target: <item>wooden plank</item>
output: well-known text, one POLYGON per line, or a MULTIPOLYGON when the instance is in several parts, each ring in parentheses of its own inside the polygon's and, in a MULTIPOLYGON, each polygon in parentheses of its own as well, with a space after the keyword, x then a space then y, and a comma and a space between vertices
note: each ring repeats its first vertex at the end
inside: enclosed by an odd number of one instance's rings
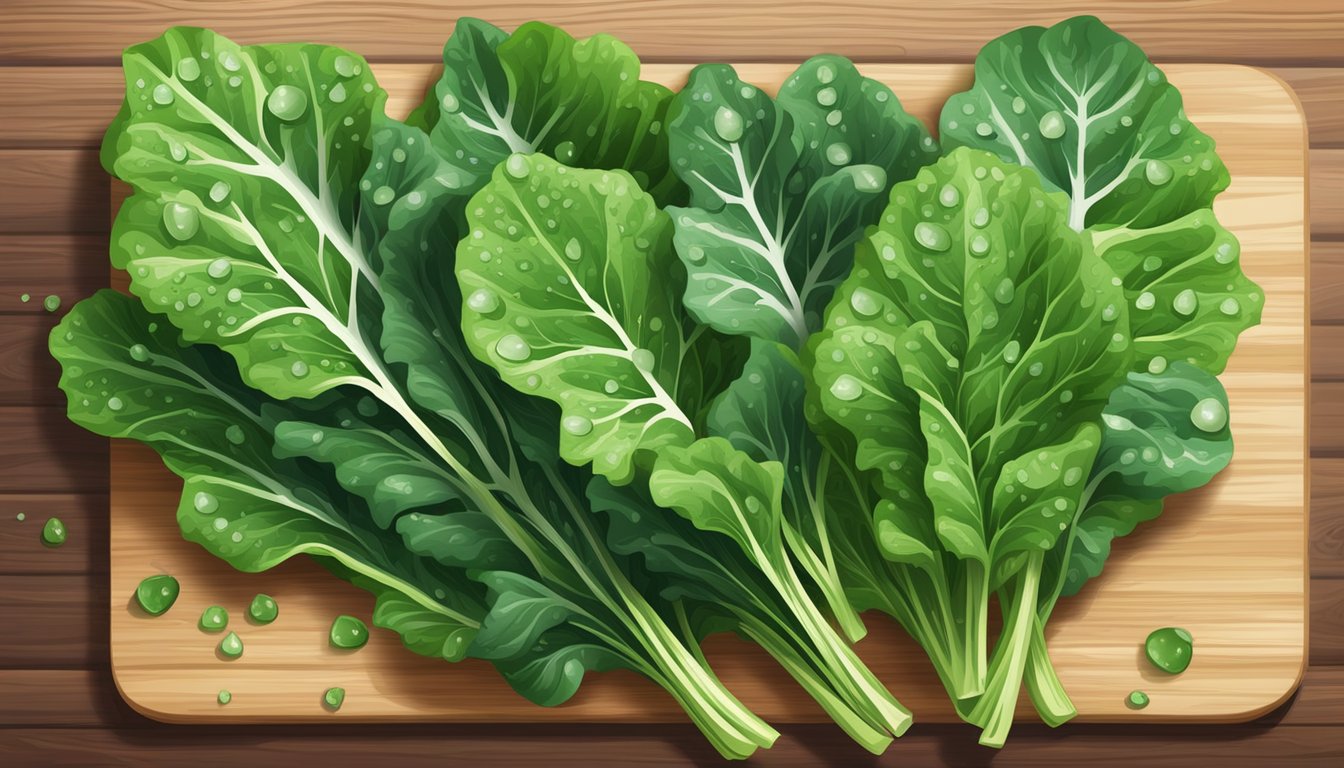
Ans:
MULTIPOLYGON (((1244 335, 1225 379, 1237 417, 1238 457, 1232 468, 1208 489, 1177 500, 1159 535, 1140 533, 1117 548, 1101 581, 1065 607, 1052 627, 1052 647, 1061 676, 1085 719, 1134 719, 1121 697, 1144 680, 1133 665, 1137 626, 1178 620, 1201 637, 1203 665, 1182 677, 1182 689, 1141 716, 1246 719, 1275 704, 1293 687, 1302 666, 1305 616, 1304 337, 1304 137, 1298 109, 1277 79, 1249 68, 1173 64, 1167 71, 1186 96, 1186 112, 1212 134, 1238 175, 1218 202, 1220 214, 1242 241, 1242 264, 1268 291, 1263 324, 1244 335), (1197 543, 1202 556, 1194 569, 1190 553, 1197 543), (1170 572, 1185 573, 1174 590, 1170 572)), ((321 635, 335 611, 367 610, 369 598, 319 572, 310 564, 287 564, 284 574, 239 575, 182 543, 171 518, 145 512, 173 505, 180 486, 140 447, 119 444, 113 455, 112 594, 124 594, 153 562, 195 587, 189 610, 148 623, 137 621, 116 598, 112 606, 113 660, 123 692, 143 711, 177 722, 219 717, 264 722, 320 719, 310 689, 338 677, 352 696, 341 716, 368 720, 534 720, 540 713, 520 702, 491 671, 471 662, 451 667, 407 656, 391 636, 380 632, 358 656, 330 658, 312 654, 309 638, 321 635), (193 615, 212 600, 240 606, 265 583, 286 606, 284 626, 262 628, 244 660, 222 671, 196 637, 193 615), (209 706, 202 692, 226 679, 241 696, 225 711, 209 706)), ((785 723, 817 718, 814 704, 791 689, 781 689, 774 665, 743 646, 715 639, 710 657, 728 684, 763 715, 785 723)), ((935 721, 952 716, 945 694, 888 620, 875 619, 863 650, 880 677, 901 682, 902 700, 935 721)), ((680 716, 668 698, 644 682, 613 673, 587 682, 583 696, 545 718, 659 721, 680 716)), ((965 85, 966 66, 867 65, 864 72, 901 86, 904 102, 915 115, 931 118, 951 90, 965 85)), ((398 104, 416 95, 429 67, 383 65, 378 73, 398 104)), ((793 70, 790 65, 757 64, 740 67, 743 78, 767 88, 793 70)), ((685 75, 685 66, 647 67, 647 76, 673 84, 685 75)))
POLYGON ((4 318, 0 323, 0 406, 21 405, 64 405, 65 399, 57 385, 60 374, 59 366, 47 350, 47 338, 58 318, 45 315, 24 315, 4 318))
POLYGON ((1311 385, 1311 450, 1313 456, 1344 456, 1344 382, 1316 382, 1311 385))
POLYGON ((55 670, 13 669, 0 671, 0 722, 9 727, 41 725, 63 727, 108 727, 144 725, 143 721, 130 710, 117 692, 109 670, 105 667, 99 669, 55 670))
POLYGON ((58 235, 33 236, 7 235, 0 238, 0 314, 17 314, 46 315, 42 300, 49 295, 58 295, 67 308, 75 300, 107 285, 108 279, 107 243, 105 235, 58 235), (29 302, 21 301, 22 294, 29 294, 29 302))
POLYGON ((1311 366, 1312 380, 1316 382, 1329 382, 1344 379, 1344 361, 1339 353, 1344 343, 1344 325, 1331 325, 1314 324, 1311 329, 1311 349, 1312 359, 1311 366))
POLYGON ((673 3, 583 0, 563 3, 522 0, 487 6, 466 1, 408 0, 380 5, 375 15, 359 0, 328 0, 318 12, 300 0, 201 1, 187 6, 142 0, 69 0, 56 6, 42 0, 7 0, 0 8, 0 63, 111 63, 123 47, 159 34, 165 26, 184 23, 210 27, 243 41, 310 41, 343 45, 375 59, 404 61, 436 59, 457 15, 484 15, 508 29, 531 19, 545 19, 581 37, 602 31, 619 37, 646 58, 663 60, 792 59, 827 51, 868 59, 912 61, 969 60, 986 41, 1024 24, 1051 23, 1076 14, 1095 14, 1134 39, 1156 58, 1185 61, 1254 61, 1324 65, 1344 62, 1338 39, 1344 17, 1336 0, 1306 0, 1269 6, 1255 0, 1214 0, 1210 2, 1133 5, 1122 0, 1069 0, 1045 5, 1029 0, 1003 0, 992 5, 956 0, 934 8, 912 2, 895 11, 887 0, 841 0, 825 5, 762 3, 757 0, 689 0, 673 3))
MULTIPOLYGON (((544 765, 553 768, 593 768, 600 765, 640 768, 722 764, 722 760, 687 726, 623 726, 619 729, 566 725, 517 727, 450 724, 428 727, 361 727, 313 726, 301 730, 195 726, 140 730, 25 728, 0 730, 0 749, 19 765, 41 765, 47 768, 85 768, 90 765, 142 768, 245 765, 249 768, 285 768, 312 763, 337 766, 450 764, 484 768, 544 765)), ((750 764, 764 768, 809 768, 819 765, 901 766, 906 767, 988 765, 992 758, 994 768, 1132 768, 1139 759, 1146 768, 1189 768, 1193 766, 1280 766, 1336 768, 1343 753, 1344 726, 1256 726, 1146 728, 1066 725, 1061 732, 1038 726, 1017 725, 1003 750, 993 751, 975 745, 975 731, 965 726, 917 726, 879 758, 863 752, 831 726, 789 726, 771 750, 758 753, 750 764)))
POLYGON ((1310 208, 1311 238, 1316 239, 1344 239, 1344 149, 1313 149, 1310 153, 1310 208))
POLYGON ((1315 665, 1344 665, 1344 580, 1334 579, 1313 579, 1311 586, 1311 625, 1310 664, 1315 665))
POLYGON ((76 234, 105 232, 109 229, 106 213, 106 175, 99 164, 96 150, 14 150, 0 150, 0 235, 57 233, 76 234))
POLYGON ((90 434, 68 421, 61 407, 0 407, 0 492, 59 492, 64 493, 105 492, 108 486, 107 468, 108 454, 106 441, 90 434))
POLYGON ((62 574, 105 573, 107 565, 107 495, 93 494, 0 494, 0 574, 62 574), (67 542, 56 548, 44 546, 40 537, 43 524, 49 517, 57 517, 66 525, 67 542), (25 517, 21 522, 16 518, 19 513, 25 517))
POLYGON ((1341 726, 1340 713, 1344 711, 1344 667, 1318 666, 1314 665, 1307 670, 1302 686, 1290 702, 1268 719, 1280 726, 1341 726))
POLYGON ((7 116, 0 126, 0 149, 27 148, 97 148, 107 125, 116 114, 123 92, 121 70, 115 66, 94 67, 0 67, 0 114, 7 116))
POLYGON ((1314 147, 1344 146, 1344 73, 1340 69, 1319 67, 1303 68, 1276 67, 1272 71, 1287 82, 1297 96, 1307 117, 1310 144, 1314 147))
POLYGON ((1344 323, 1344 241, 1312 241, 1310 250, 1311 272, 1311 310, 1313 323, 1344 323))
MULTIPOLYGON (((0 667, 40 668, 101 666, 107 663, 108 647, 106 626, 107 580, 100 572, 75 575, 0 575, 0 614, 6 618, 0 624, 0 667)), ((123 604, 129 598, 123 594, 123 604)))
POLYGON ((1318 458, 1312 460, 1311 467, 1310 562, 1312 580, 1323 578, 1344 578, 1344 459, 1318 458))

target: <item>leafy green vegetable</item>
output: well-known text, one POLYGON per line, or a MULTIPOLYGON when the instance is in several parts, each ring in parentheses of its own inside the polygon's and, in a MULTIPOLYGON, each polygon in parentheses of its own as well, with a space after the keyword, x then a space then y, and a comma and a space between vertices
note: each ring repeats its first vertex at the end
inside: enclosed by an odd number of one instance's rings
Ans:
POLYGON ((428 131, 462 189, 472 193, 487 182, 493 169, 512 153, 542 152, 575 167, 624 169, 661 202, 669 202, 683 194, 669 166, 665 123, 672 92, 663 86, 640 80, 640 61, 626 45, 606 34, 577 41, 559 28, 536 22, 524 23, 511 35, 479 19, 461 18, 444 49, 444 72, 410 122, 428 131))
POLYGON ((1071 18, 1050 28, 1024 27, 987 44, 976 59, 976 82, 970 91, 952 96, 943 109, 940 134, 946 147, 967 146, 989 150, 1005 160, 1038 170, 1046 184, 1069 195, 1068 226, 1089 233, 1098 252, 1123 280, 1132 330, 1136 370, 1160 371, 1171 360, 1186 360, 1214 373, 1221 372, 1240 332, 1259 322, 1264 293, 1240 271, 1238 241, 1216 221, 1211 208, 1215 196, 1227 187, 1230 178, 1209 137, 1187 120, 1180 93, 1138 47, 1092 16, 1071 18))
POLYGON ((816 376, 824 412, 859 439, 860 466, 874 466, 877 456, 888 461, 881 474, 885 514, 879 521, 879 542, 898 556, 929 559, 931 552, 923 521, 901 521, 904 494, 914 496, 921 483, 939 545, 959 558, 969 585, 964 620, 969 638, 983 637, 989 589, 1019 579, 1027 620, 1010 613, 996 654, 1015 654, 1009 662, 990 666, 1005 679, 992 679, 980 705, 991 713, 986 739, 1005 729, 1002 711, 1011 712, 1025 656, 1043 552, 1050 550, 1066 526, 1059 520, 1078 507, 1099 444, 1102 408, 1130 362, 1120 281, 1065 224, 1066 210, 1059 197, 1044 190, 1034 173, 1003 164, 988 154, 962 149, 893 188, 891 205, 858 248, 854 270, 837 294, 816 350, 816 376), (908 440, 915 430, 923 437, 924 456, 908 440), (872 409, 884 413, 876 425, 867 418, 872 409))
POLYGON ((782 465, 755 461, 722 438, 700 438, 697 413, 706 405, 708 371, 721 370, 729 342, 693 322, 676 298, 682 284, 671 250, 669 221, 627 173, 569 168, 541 155, 513 155, 496 170, 494 178, 474 197, 468 209, 469 233, 459 247, 457 268, 465 303, 462 320, 468 346, 517 390, 555 402, 561 409, 561 455, 573 462, 592 463, 595 472, 619 486, 635 481, 646 482, 656 503, 675 510, 701 530, 722 533, 736 541, 751 564, 765 572, 770 586, 841 686, 835 693, 878 728, 898 734, 908 725, 909 716, 827 625, 798 579, 784 546, 781 522, 782 465), (721 474, 725 465, 735 468, 732 478, 721 474))
MULTIPOLYGON (((244 383, 257 390, 238 402, 331 395, 298 407, 269 426, 282 456, 328 464, 350 499, 365 499, 374 528, 400 530, 401 515, 479 511, 511 546, 521 567, 488 583, 488 609, 478 626, 496 626, 533 582, 581 608, 524 647, 504 645, 498 631, 468 648, 473 655, 490 658, 520 692, 537 702, 558 703, 573 695, 588 668, 607 669, 615 659, 666 687, 724 755, 740 757, 774 740, 774 732, 737 702, 635 586, 578 502, 583 486, 556 469, 549 435, 519 437, 514 418, 536 418, 536 407, 514 410, 465 352, 456 327, 439 325, 435 312, 458 310, 450 264, 440 265, 434 242, 455 242, 466 198, 454 195, 460 181, 422 133, 381 115, 381 95, 358 60, 334 49, 311 46, 242 47, 200 30, 172 30, 161 39, 128 50, 129 99, 109 133, 103 157, 112 170, 136 189, 115 226, 114 261, 130 272, 132 291, 183 331, 186 341, 223 349, 236 359, 244 383), (184 79, 179 64, 187 56, 196 62, 184 79), (139 90, 163 97, 140 100, 139 90)), ((453 638, 425 629, 425 614, 388 617, 386 621, 413 634, 415 649, 446 647, 453 638)), ((427 545, 435 563, 459 568, 463 558, 450 547, 427 545)), ((217 541, 224 558, 243 557, 243 542, 217 541)), ((343 565, 337 573, 357 581, 367 577, 343 565)), ((472 561, 484 580, 490 564, 472 561)))
POLYGON ((887 86, 860 76, 852 63, 838 56, 818 56, 809 60, 785 81, 776 100, 739 79, 730 65, 699 65, 677 98, 669 130, 674 171, 691 189, 691 207, 668 209, 676 225, 676 248, 688 272, 685 305, 697 320, 727 334, 747 334, 796 346, 817 328, 824 305, 849 266, 853 244, 877 211, 890 184, 907 178, 938 155, 936 145, 919 122, 907 115, 887 86))

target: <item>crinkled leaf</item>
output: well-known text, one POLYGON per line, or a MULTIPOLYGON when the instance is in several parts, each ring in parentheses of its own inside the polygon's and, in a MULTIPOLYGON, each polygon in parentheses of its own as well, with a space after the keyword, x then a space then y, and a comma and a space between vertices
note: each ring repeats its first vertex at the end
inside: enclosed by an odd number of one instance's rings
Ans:
POLYGON ((574 167, 626 170, 662 204, 680 195, 679 183, 670 170, 664 125, 672 94, 666 87, 639 79, 640 63, 633 51, 612 36, 600 34, 578 41, 559 29, 540 22, 528 22, 510 34, 478 19, 462 18, 444 49, 444 73, 414 117, 429 133, 465 191, 471 193, 487 183, 493 168, 513 153, 544 153, 574 167))
POLYGON ((950 97, 941 114, 941 138, 947 147, 968 146, 992 151, 1002 159, 1037 169, 1048 185, 1069 195, 1069 226, 1090 232, 1099 253, 1124 280, 1134 341, 1136 370, 1159 369, 1168 360, 1187 360, 1215 373, 1223 369, 1240 332, 1259 322, 1264 293, 1240 271, 1237 239, 1217 222, 1211 210, 1214 197, 1228 186, 1230 176, 1214 149, 1214 141, 1187 120, 1179 92, 1137 46, 1093 17, 1076 17, 1049 28, 1025 27, 992 41, 977 56, 973 89, 950 97))
POLYGON ((368 161, 367 138, 385 99, 361 58, 337 48, 309 45, 241 46, 204 29, 174 28, 155 40, 128 48, 123 60, 127 83, 125 104, 103 143, 103 160, 109 171, 135 188, 114 223, 111 244, 112 264, 129 271, 132 292, 183 330, 186 340, 217 345, 236 357, 245 381, 275 397, 308 397, 368 375, 369 362, 350 341, 356 302, 377 301, 367 286, 376 283, 367 234, 360 231, 358 182, 368 161))
POLYGON ((720 533, 732 538, 762 570, 777 569, 783 556, 781 530, 781 501, 784 479, 783 467, 777 462, 757 462, 723 438, 712 437, 698 440, 687 447, 668 447, 660 451, 648 483, 651 496, 657 505, 674 510, 701 530, 720 533))
MULTIPOLYGON (((1099 574, 1109 553, 1112 539, 1130 534, 1138 524, 1154 518, 1161 512, 1164 497, 1202 487, 1230 463, 1233 451, 1226 392, 1214 376, 1194 366, 1178 361, 1159 374, 1130 373, 1124 383, 1113 391, 1103 415, 1102 445, 1091 472, 1092 497, 1075 524, 1066 571, 1060 579, 1063 595, 1075 594, 1086 580, 1099 574)), ((1047 558, 1047 572, 1059 569, 1063 553, 1054 553, 1053 559, 1047 558)))
MULTIPOLYGON (((826 415, 855 435, 862 464, 882 472, 884 499, 898 506, 921 490, 932 503, 936 531, 942 544, 960 557, 989 562, 1012 556, 1023 547, 1048 549, 1059 535, 1058 525, 1042 513, 1061 502, 1074 509, 1083 490, 1083 473, 1067 483, 1068 466, 1090 467, 1102 408, 1130 361, 1124 306, 1118 279, 1068 227, 1060 197, 1045 191, 1034 173, 1004 164, 983 153, 960 150, 893 188, 891 205, 857 250, 855 270, 840 288, 815 353, 819 400, 826 415), (922 435, 928 454, 920 457, 914 434, 922 435), (922 489, 914 488, 914 472, 922 472, 922 489)), ((902 540, 879 520, 879 542, 909 558, 926 558, 920 539, 902 540)))
POLYGON ((474 641, 473 654, 486 659, 504 659, 513 658, 531 649, 543 634, 581 611, 581 609, 539 582, 517 573, 496 571, 486 571, 476 577, 489 588, 490 608, 474 641))
POLYGON ((464 658, 476 634, 476 628, 443 621, 439 614, 408 598, 398 590, 376 590, 377 599, 372 617, 373 623, 377 626, 397 633, 406 647, 419 655, 442 658, 448 661, 457 661, 464 658))
POLYGON ((587 671, 604 671, 631 666, 630 662, 607 646, 592 642, 583 633, 562 627, 545 634, 529 652, 513 658, 497 660, 493 663, 513 689, 530 701, 541 706, 558 706, 569 700, 578 690, 587 671))
POLYGON ((560 455, 574 464, 592 463, 594 471, 621 485, 633 476, 636 452, 689 443, 694 435, 694 418, 707 401, 706 387, 728 366, 715 333, 697 333, 678 302, 685 279, 671 250, 669 221, 625 172, 569 169, 541 155, 514 155, 496 171, 494 179, 472 199, 468 212, 471 231, 458 248, 457 274, 465 301, 461 320, 469 348, 516 390, 556 401, 561 409, 560 455))
POLYGON ((210 347, 184 346, 179 331, 144 310, 135 300, 107 289, 76 305, 52 332, 51 351, 63 367, 61 385, 68 399, 71 420, 103 436, 133 439, 151 446, 184 482, 177 518, 184 536, 241 571, 264 571, 300 553, 335 562, 336 569, 386 601, 391 589, 401 594, 397 601, 414 605, 425 622, 433 615, 442 633, 469 636, 484 615, 484 590, 459 571, 443 568, 420 558, 406 557, 397 534, 380 530, 370 519, 369 509, 356 498, 333 490, 316 466, 274 455, 272 433, 276 416, 287 408, 244 387, 231 360, 210 347))
POLYGON ((685 89, 678 94, 669 130, 674 170, 691 190, 690 207, 669 209, 676 226, 676 247, 689 272, 685 303, 698 320, 724 333, 751 335, 797 347, 818 327, 823 308, 850 265, 853 244, 879 209, 889 184, 908 178, 937 156, 937 147, 921 124, 905 112, 887 86, 859 75, 853 64, 840 56, 814 56, 785 81, 776 100, 739 79, 731 66, 716 63, 695 68, 685 89))
POLYGON ((489 517, 483 513, 471 510, 437 514, 414 512, 397 518, 396 529, 409 551, 447 565, 468 568, 486 567, 492 570, 527 568, 525 560, 489 517))

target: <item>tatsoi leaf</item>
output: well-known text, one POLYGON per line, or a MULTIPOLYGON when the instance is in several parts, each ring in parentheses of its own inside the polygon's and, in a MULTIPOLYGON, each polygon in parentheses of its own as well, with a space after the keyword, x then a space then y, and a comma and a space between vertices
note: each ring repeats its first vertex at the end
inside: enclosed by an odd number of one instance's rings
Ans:
POLYGON ((722 438, 704 438, 685 448, 667 448, 660 452, 649 480, 651 497, 658 505, 673 509, 703 530, 721 533, 733 539, 763 568, 779 567, 783 555, 780 531, 781 501, 784 478, 783 467, 777 462, 757 462, 722 438))
POLYGON ((562 407, 561 455, 574 464, 592 463, 595 471, 622 485, 632 476, 636 451, 690 443, 694 434, 692 416, 704 406, 706 380, 728 364, 717 359, 719 342, 713 333, 693 335, 679 299, 684 280, 671 249, 669 221, 626 173, 569 169, 541 155, 514 155, 496 171, 494 179, 473 198, 468 210, 470 233, 458 248, 457 274, 465 302, 461 322, 472 353, 496 369, 507 383, 522 392, 554 400, 562 407))
POLYGON ((484 614, 484 590, 460 573, 417 558, 405 558, 397 534, 381 531, 371 523, 368 509, 354 497, 329 492, 326 480, 308 465, 272 455, 274 414, 285 407, 259 398, 243 386, 230 359, 210 348, 184 346, 176 328, 158 322, 133 299, 107 289, 78 304, 52 332, 51 350, 63 367, 61 385, 68 398, 70 419, 99 435, 143 441, 159 452, 168 468, 185 480, 177 519, 185 537, 242 571, 264 571, 300 553, 328 560, 381 598, 393 589, 427 615, 433 614, 445 633, 473 634, 484 614))
POLYGON ((428 132, 467 193, 475 192, 489 180, 492 169, 512 153, 544 153, 574 167, 626 170, 662 204, 678 195, 679 182, 670 171, 664 124, 672 93, 665 87, 639 79, 640 61, 626 45, 606 34, 577 41, 560 29, 536 21, 523 24, 511 35, 483 21, 463 17, 444 48, 444 73, 413 118, 428 132))
POLYGON ((410 513, 397 519, 396 528, 408 550, 419 555, 429 557, 440 563, 465 568, 485 567, 491 570, 512 569, 526 569, 526 561, 512 544, 484 513, 468 510, 443 514, 410 513))
POLYGON ((1002 159, 1036 169, 1049 185, 1069 195, 1069 226, 1092 235, 1099 253, 1124 280, 1135 349, 1135 369, 1159 371, 1170 360, 1186 360, 1215 373, 1222 370, 1240 332, 1259 322, 1264 293, 1240 272, 1237 240, 1216 221, 1211 209, 1214 197, 1228 186, 1229 176, 1210 139, 1186 118, 1180 94, 1137 46, 1093 17, 1077 17, 1048 28, 1022 28, 986 44, 977 58, 974 88, 949 99, 941 115, 941 137, 947 147, 968 146, 992 151, 1002 159))
POLYGON ((557 706, 569 700, 578 690, 587 671, 603 671, 634 666, 632 662, 606 646, 594 643, 582 633, 565 627, 560 627, 544 635, 529 652, 512 658, 493 661, 495 666, 514 690, 532 702, 541 706, 557 706))
POLYGON ((696 67, 686 88, 678 94, 669 130, 674 170, 691 189, 691 207, 669 209, 676 226, 676 247, 690 274, 685 303, 698 320, 724 333, 747 334, 797 347, 818 327, 822 311, 836 285, 849 269, 853 244, 881 206, 884 191, 936 157, 937 147, 919 122, 906 114, 888 87, 859 75, 851 62, 839 56, 819 56, 809 60, 783 84, 776 101, 752 85, 741 82, 731 66, 718 64, 696 67))
POLYGON ((132 291, 182 330, 186 340, 218 345, 237 358, 245 381, 275 397, 309 397, 366 375, 367 362, 349 347, 347 328, 359 294, 368 292, 376 266, 357 233, 357 182, 367 162, 370 125, 385 99, 360 58, 341 49, 308 45, 242 47, 204 29, 174 28, 156 40, 129 48, 123 59, 127 82, 126 100, 103 145, 103 164, 135 189, 114 223, 111 245, 112 264, 129 272, 132 291))
POLYGON ((1015 507, 1021 494, 1074 508, 1083 490, 1082 475, 1066 483, 1064 466, 1090 466, 1097 442, 1085 427, 1098 424, 1105 399, 1128 365, 1129 347, 1119 280, 1066 225, 1060 198, 1044 191, 1033 172, 1008 166, 983 153, 960 149, 892 190, 892 204, 858 249, 854 272, 841 288, 828 316, 826 335, 817 346, 817 380, 825 413, 856 436, 871 467, 874 457, 889 457, 883 475, 886 500, 900 505, 902 492, 913 494, 906 464, 914 450, 891 445, 892 437, 906 438, 915 428, 892 420, 911 420, 911 393, 918 397, 919 431, 928 447, 922 489, 932 502, 938 536, 950 552, 988 564, 1026 548, 1050 548, 1060 531, 1041 514, 1023 515, 1015 507), (871 411, 884 414, 876 429, 866 417, 871 411))
POLYGON ((560 625, 582 610, 542 584, 517 573, 490 571, 476 577, 489 588, 491 607, 474 641, 473 653, 481 658, 494 659, 514 658, 530 650, 545 632, 560 625))
MULTIPOLYGON (((1086 580, 1099 574, 1108 555, 1112 539, 1130 534, 1136 525, 1159 515, 1164 497, 1204 486, 1231 461, 1233 447, 1226 394, 1216 377, 1184 362, 1176 362, 1159 374, 1130 373, 1125 383, 1115 389, 1103 414, 1104 427, 1101 448, 1091 474, 1092 497, 1076 523, 1062 582, 1064 596, 1075 594, 1086 580)), ((1059 567, 1057 555, 1054 563, 1047 557, 1047 570, 1059 567)))
POLYGON ((463 659, 476 633, 475 628, 469 628, 442 621, 438 614, 407 598, 401 593, 394 590, 379 591, 372 618, 374 625, 397 633, 406 647, 417 654, 430 657, 439 657, 449 661, 455 661, 463 659))

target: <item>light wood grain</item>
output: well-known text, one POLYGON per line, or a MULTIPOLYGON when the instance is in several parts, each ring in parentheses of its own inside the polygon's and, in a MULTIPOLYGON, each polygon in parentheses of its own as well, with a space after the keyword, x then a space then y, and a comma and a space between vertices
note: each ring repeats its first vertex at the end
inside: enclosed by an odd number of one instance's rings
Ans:
POLYGON ((1023 24, 1050 24, 1077 14, 1096 14, 1158 58, 1183 61, 1247 61, 1271 64, 1344 62, 1338 38, 1344 15, 1337 0, 1303 0, 1275 5, 1270 12, 1260 0, 1215 0, 1135 3, 1122 0, 1064 0, 1047 4, 1031 0, 1000 0, 991 4, 971 0, 913 3, 894 10, 889 0, 835 0, 825 3, 782 3, 771 0, 700 0, 615 2, 611 0, 503 0, 485 5, 477 0, 391 0, 372 6, 361 0, 327 0, 319 5, 301 0, 197 0, 189 4, 164 0, 6 0, 0 7, 0 63, 111 63, 121 48, 157 35, 169 24, 207 25, 247 43, 302 39, 347 46, 378 61, 427 61, 436 58, 458 15, 481 16, 508 29, 535 18, 558 24, 579 37, 601 32, 617 35, 645 57, 665 61, 799 59, 823 50, 870 60, 942 61, 969 60, 985 42, 1023 24))
MULTIPOLYGON (((1295 102, 1276 79, 1249 67, 1169 66, 1191 118, 1214 136, 1234 175, 1233 186, 1217 201, 1218 216, 1241 238, 1244 269, 1267 291, 1264 323, 1245 334, 1224 378, 1237 430, 1238 452, 1234 465, 1209 487, 1173 500, 1162 521, 1119 543, 1103 577, 1061 607, 1050 628, 1051 653, 1084 721, 1242 720, 1270 710, 1295 689, 1305 662, 1306 512, 1305 399, 1306 370, 1305 133, 1295 102), (1196 663, 1179 678, 1159 679, 1138 662, 1142 639, 1151 628, 1168 624, 1186 626, 1197 638, 1196 663), (1153 693, 1153 705, 1140 713, 1125 708, 1122 697, 1137 686, 1153 693)), ((112 461, 112 664, 119 689, 138 711, 167 721, 293 721, 332 719, 418 721, 658 721, 683 719, 671 700, 648 683, 623 672, 592 676, 571 703, 547 711, 525 703, 482 663, 443 664, 406 653, 391 633, 378 631, 363 651, 339 654, 324 643, 329 620, 342 611, 369 617, 371 599, 307 562, 292 562, 265 574, 241 575, 179 539, 173 517, 178 485, 142 446, 117 444, 112 461), (234 619, 248 649, 240 660, 224 663, 214 657, 215 636, 203 634, 194 626, 202 608, 217 602, 239 617, 251 595, 263 591, 278 598, 282 616, 273 626, 253 627, 234 619), (127 599, 140 579, 155 572, 172 572, 183 584, 182 598, 169 614, 152 620, 129 609, 127 599), (318 696, 331 684, 347 688, 347 703, 335 716, 321 711, 318 696), (220 709, 212 696, 222 686, 234 691, 234 703, 220 709)), ((817 721, 820 711, 760 654, 730 638, 714 638, 707 649, 712 663, 730 688, 767 719, 780 722, 817 721)), ((952 719, 950 707, 922 658, 887 620, 877 617, 859 651, 925 723, 952 719)), ((869 65, 864 72, 895 84, 911 112, 928 120, 949 93, 967 84, 965 66, 869 65)), ((392 94, 392 112, 403 111, 418 97, 431 69, 421 66, 379 66, 377 75, 392 94)), ((791 71, 784 65, 742 66, 743 78, 768 87, 791 71)), ((646 76, 673 84, 684 78, 685 66, 647 67, 646 76)))

